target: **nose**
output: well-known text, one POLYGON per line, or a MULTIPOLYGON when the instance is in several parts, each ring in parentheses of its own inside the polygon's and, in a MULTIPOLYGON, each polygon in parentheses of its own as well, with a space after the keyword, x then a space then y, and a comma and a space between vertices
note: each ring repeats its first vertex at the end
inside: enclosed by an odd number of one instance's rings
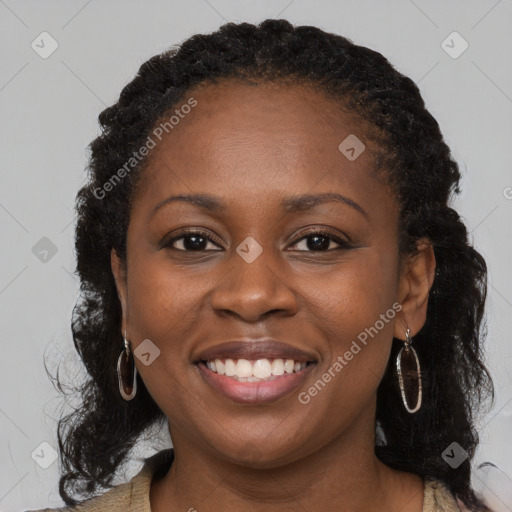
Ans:
POLYGON ((297 311, 297 300, 295 294, 286 283, 283 275, 276 270, 276 265, 271 265, 272 256, 270 250, 264 250, 255 260, 250 263, 242 258, 237 252, 233 251, 232 260, 230 264, 230 269, 214 290, 211 297, 212 305, 215 312, 226 314, 234 314, 248 322, 256 322, 271 312, 288 316, 294 315, 297 311))

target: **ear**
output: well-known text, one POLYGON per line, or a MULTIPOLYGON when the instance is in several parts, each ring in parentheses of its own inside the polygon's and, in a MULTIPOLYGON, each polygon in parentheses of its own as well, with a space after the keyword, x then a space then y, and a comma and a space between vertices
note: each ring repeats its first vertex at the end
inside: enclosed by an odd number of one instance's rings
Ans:
POLYGON ((400 313, 394 327, 394 337, 405 341, 405 333, 406 327, 409 327, 411 337, 421 330, 426 321, 429 293, 434 280, 436 264, 432 242, 427 238, 421 238, 416 243, 416 251, 407 256, 403 263, 399 280, 398 293, 398 300, 402 306, 400 313))
POLYGON ((118 255, 114 248, 112 248, 111 253, 111 267, 115 282, 119 299, 121 303, 122 309, 122 332, 124 333, 126 329, 126 313, 127 309, 126 304, 127 303, 126 298, 127 281, 126 280, 126 267, 124 263, 118 255))

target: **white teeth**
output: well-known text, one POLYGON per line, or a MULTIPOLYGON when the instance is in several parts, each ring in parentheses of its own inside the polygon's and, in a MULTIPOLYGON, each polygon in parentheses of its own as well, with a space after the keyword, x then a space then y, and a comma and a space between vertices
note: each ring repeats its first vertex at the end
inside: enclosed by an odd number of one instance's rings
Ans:
POLYGON ((296 362, 292 359, 283 360, 279 359, 270 360, 265 358, 251 361, 246 359, 237 359, 239 360, 228 359, 224 360, 218 359, 206 362, 206 366, 212 371, 221 375, 226 375, 242 382, 257 382, 261 380, 271 380, 279 376, 286 374, 292 374, 300 371, 306 367, 307 363, 296 362))
POLYGON ((251 363, 248 360, 244 359, 239 359, 236 365, 235 374, 239 377, 249 377, 253 376, 253 371, 251 363))
POLYGON ((225 362, 224 370, 226 376, 234 376, 236 373, 236 366, 233 360, 228 358, 225 362))
POLYGON ((225 371, 225 366, 223 362, 219 359, 215 359, 216 371, 218 374, 223 375, 224 375, 225 371))
POLYGON ((276 359, 272 362, 271 369, 271 373, 276 376, 283 375, 285 370, 284 369, 284 363, 282 359, 276 359))
POLYGON ((261 379, 265 379, 271 376, 271 363, 266 359, 260 359, 255 361, 252 371, 253 376, 261 379))

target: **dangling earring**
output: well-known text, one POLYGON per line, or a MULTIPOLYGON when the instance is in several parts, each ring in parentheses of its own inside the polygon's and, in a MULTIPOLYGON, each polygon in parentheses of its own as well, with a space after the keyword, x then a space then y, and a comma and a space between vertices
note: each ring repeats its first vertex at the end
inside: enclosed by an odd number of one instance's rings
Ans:
POLYGON ((132 352, 131 352, 128 340, 126 338, 126 332, 125 330, 124 339, 124 347, 119 356, 117 363, 117 371, 120 394, 124 400, 129 401, 135 397, 137 390, 137 370, 132 352))
MULTIPOLYGON (((412 346, 411 347, 412 340, 409 335, 411 330, 407 327, 405 333, 406 339, 403 346, 400 350, 397 356, 396 363, 400 389, 403 402, 406 409, 409 413, 414 413, 420 409, 422 400, 422 387, 420 363, 416 352, 412 346), (416 404, 414 408, 409 407, 404 386, 404 382, 402 372, 402 355, 410 361, 413 358, 410 356, 414 356, 416 368, 417 380, 417 397, 416 404)), ((410 366, 406 363, 405 367, 410 368, 410 366)))

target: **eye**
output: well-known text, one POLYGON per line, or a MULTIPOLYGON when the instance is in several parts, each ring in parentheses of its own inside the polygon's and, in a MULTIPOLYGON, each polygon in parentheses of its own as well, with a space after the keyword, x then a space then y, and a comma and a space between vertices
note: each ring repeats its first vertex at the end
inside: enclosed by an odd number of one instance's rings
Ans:
MULTIPOLYGON (((307 233, 306 235, 299 239, 290 247, 302 245, 302 248, 291 250, 297 250, 301 252, 329 252, 337 249, 350 248, 349 242, 334 234, 327 230, 317 229, 307 233), (330 248, 332 243, 338 244, 338 247, 330 248)), ((195 252, 217 250, 223 250, 219 247, 220 243, 212 241, 212 236, 206 232, 197 230, 188 230, 164 243, 162 247, 167 247, 178 251, 191 252, 195 252), (210 243, 210 248, 207 247, 210 243)))
POLYGON ((349 242, 326 230, 318 229, 308 232, 307 234, 294 243, 291 247, 302 244, 303 249, 294 249, 299 251, 320 252, 328 252, 334 250, 346 248, 350 247, 349 242), (336 247, 329 249, 332 242, 338 244, 338 247, 336 247))
MULTIPOLYGON (((189 231, 183 232, 178 236, 174 237, 165 243, 163 247, 168 247, 175 250, 188 252, 195 251, 200 251, 211 250, 207 248, 209 242, 212 247, 214 247, 218 245, 211 240, 211 235, 203 231, 189 231), (175 246, 175 244, 180 246, 175 246)), ((214 249, 212 250, 222 250, 223 249, 214 249)))

